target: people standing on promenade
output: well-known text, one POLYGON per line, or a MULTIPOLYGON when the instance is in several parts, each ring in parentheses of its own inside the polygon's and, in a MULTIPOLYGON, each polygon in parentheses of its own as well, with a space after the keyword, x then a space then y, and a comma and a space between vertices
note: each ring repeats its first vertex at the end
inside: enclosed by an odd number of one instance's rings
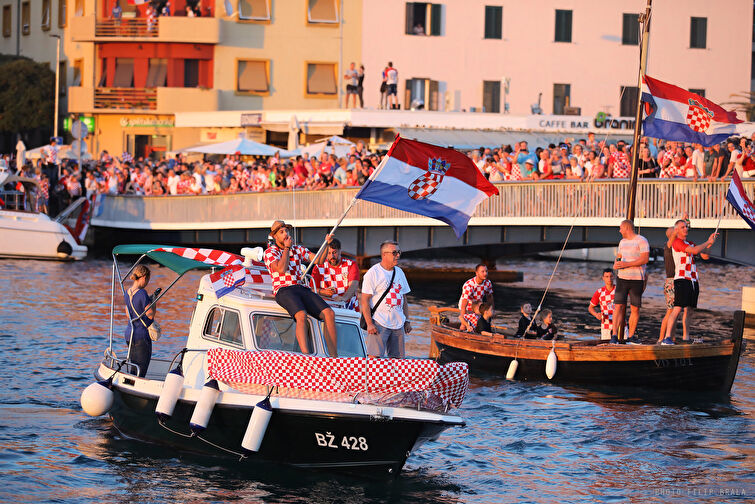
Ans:
POLYGON ((472 311, 472 304, 488 301, 494 306, 492 282, 488 278, 488 267, 484 264, 477 264, 475 267, 475 276, 469 279, 463 284, 461 296, 458 305, 460 312, 460 319, 468 312, 472 311))
MULTIPOLYGON (((334 312, 320 296, 301 284, 303 273, 301 266, 306 261, 318 262, 322 254, 317 256, 304 247, 294 244, 289 231, 290 226, 281 220, 275 220, 271 226, 269 247, 264 251, 264 262, 271 275, 273 294, 277 303, 285 309, 296 322, 296 337, 302 353, 309 353, 314 350, 309 348, 307 341, 308 326, 306 316, 309 314, 325 323, 328 352, 331 357, 337 357, 337 338, 334 312)), ((332 236, 328 235, 328 241, 332 241, 332 236)))
POLYGON ((631 312, 628 324, 628 336, 624 342, 630 344, 638 344, 638 340, 635 334, 639 317, 642 295, 645 288, 646 276, 646 265, 649 259, 649 245, 647 240, 642 236, 636 233, 632 221, 624 220, 620 225, 621 240, 618 247, 618 255, 613 267, 617 272, 618 278, 614 298, 614 314, 611 339, 611 343, 619 343, 618 334, 619 328, 623 330, 625 323, 626 307, 628 300, 631 307, 631 312))
POLYGON ((394 68, 392 62, 388 62, 388 65, 385 71, 386 77, 386 92, 388 101, 391 109, 400 109, 397 96, 398 76, 398 72, 396 68, 394 68))
POLYGON ((381 261, 370 268, 363 278, 360 302, 361 311, 367 325, 367 351, 369 356, 374 357, 405 358, 405 335, 411 332, 411 325, 408 319, 409 315, 408 304, 405 297, 411 290, 403 271, 397 266, 401 252, 396 241, 384 241, 380 247, 381 261))
POLYGON ((315 282, 316 292, 324 298, 344 302, 349 309, 357 307, 357 292, 359 284, 359 269, 355 261, 341 257, 341 242, 334 237, 327 246, 325 263, 315 265, 312 270, 312 276, 315 282))
POLYGON ((588 307, 588 311, 601 322, 601 340, 611 340, 611 335, 614 307, 615 285, 613 279, 613 270, 609 268, 605 268, 602 274, 603 286, 596 290, 591 299, 588 307))
MULTIPOLYGON (((685 220, 681 219, 674 224, 674 239, 671 247, 674 263, 674 307, 667 322, 665 339, 660 344, 667 345, 674 345, 674 338, 672 332, 678 316, 682 309, 688 308, 687 323, 690 324, 693 309, 697 307, 699 292, 699 282, 693 255, 699 254, 704 250, 710 249, 715 242, 717 236, 716 232, 712 233, 706 242, 696 246, 693 242, 687 241, 689 226, 685 220)), ((688 341, 689 335, 684 333, 684 339, 688 341)))
POLYGON ((124 335, 127 344, 130 344, 129 361, 139 366, 139 377, 145 377, 151 359, 152 347, 152 341, 149 334, 149 328, 154 322, 157 306, 153 301, 154 295, 150 296, 146 290, 151 274, 149 268, 143 264, 139 264, 134 269, 130 277, 134 282, 125 295, 125 302, 129 319, 129 323, 125 330, 124 335))
POLYGON ((344 77, 346 84, 346 94, 345 107, 349 109, 349 99, 351 96, 352 108, 356 108, 358 90, 357 90, 359 75, 356 69, 354 62, 351 62, 349 67, 344 75, 344 77))

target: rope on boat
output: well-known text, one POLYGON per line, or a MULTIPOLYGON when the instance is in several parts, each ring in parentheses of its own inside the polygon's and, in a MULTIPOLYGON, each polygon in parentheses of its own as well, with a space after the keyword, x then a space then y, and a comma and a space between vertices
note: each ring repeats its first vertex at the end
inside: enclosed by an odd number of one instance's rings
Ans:
POLYGON ((158 423, 164 428, 170 432, 185 438, 191 438, 195 436, 193 434, 189 434, 189 435, 179 432, 168 427, 163 421, 158 418, 158 423))
POLYGON ((200 440, 216 448, 224 451, 230 453, 239 457, 239 461, 243 461, 244 459, 249 458, 245 454, 231 450, 216 444, 204 438, 199 435, 194 436, 200 440))

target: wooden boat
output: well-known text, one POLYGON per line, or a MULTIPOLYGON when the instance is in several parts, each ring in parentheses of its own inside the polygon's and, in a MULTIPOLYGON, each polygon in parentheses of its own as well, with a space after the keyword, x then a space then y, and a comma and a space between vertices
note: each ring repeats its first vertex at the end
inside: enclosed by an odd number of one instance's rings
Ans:
POLYGON ((724 341, 670 345, 618 345, 599 340, 563 340, 549 341, 515 338, 512 333, 500 332, 478 334, 460 331, 456 321, 459 311, 454 308, 439 308, 429 307, 431 328, 431 356, 440 362, 459 361, 467 362, 472 369, 505 375, 512 360, 517 359, 518 363, 515 380, 546 380, 546 362, 552 348, 557 358, 556 372, 552 382, 591 385, 628 386, 728 393, 735 377, 741 352, 744 323, 744 311, 735 311, 732 337, 724 341))

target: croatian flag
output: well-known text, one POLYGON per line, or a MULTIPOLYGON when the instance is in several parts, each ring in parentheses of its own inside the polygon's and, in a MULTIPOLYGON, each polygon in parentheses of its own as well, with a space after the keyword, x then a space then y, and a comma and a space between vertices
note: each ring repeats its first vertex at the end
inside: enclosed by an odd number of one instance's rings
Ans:
POLYGON ((486 198, 498 193, 497 189, 483 176, 469 157, 454 150, 397 137, 390 149, 377 168, 355 197, 361 199, 437 219, 451 225, 458 239, 462 236, 478 204, 486 198))
POLYGON ((743 186, 738 172, 734 169, 732 176, 732 178, 729 189, 727 193, 727 199, 743 219, 748 223, 751 228, 755 230, 755 208, 749 198, 748 198, 743 186))
POLYGON ((736 124, 744 122, 738 119, 735 111, 728 111, 707 99, 678 87, 644 75, 642 100, 645 104, 647 116, 643 122, 643 135, 655 138, 701 144, 707 147, 724 141, 735 133, 736 124))
POLYGON ((128 0, 128 3, 132 5, 142 5, 148 3, 149 0, 128 0))
POLYGON ((242 264, 234 264, 220 271, 210 275, 210 281, 217 297, 219 298, 231 292, 237 287, 242 286, 245 282, 246 271, 242 264))

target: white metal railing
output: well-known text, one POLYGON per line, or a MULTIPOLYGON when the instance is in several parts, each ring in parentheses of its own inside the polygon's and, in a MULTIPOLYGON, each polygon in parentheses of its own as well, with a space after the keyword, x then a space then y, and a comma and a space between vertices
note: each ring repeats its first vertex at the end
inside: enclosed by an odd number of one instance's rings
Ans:
MULTIPOLYGON (((265 228, 274 218, 295 219, 300 226, 329 226, 340 216, 358 190, 352 188, 311 191, 274 191, 263 193, 244 193, 190 196, 107 196, 92 223, 97 226, 143 229, 204 229, 265 228)), ((471 224, 496 224, 495 219, 509 225, 532 225, 532 219, 560 219, 559 224, 578 215, 580 225, 605 225, 604 219, 611 219, 612 224, 625 215, 627 180, 614 180, 590 183, 566 181, 513 182, 495 184, 501 195, 488 198, 480 204, 471 224)), ((691 219, 717 221, 721 214, 721 228, 739 228, 745 225, 725 199, 729 182, 651 180, 638 182, 636 216, 649 225, 652 219, 663 219, 667 226, 668 219, 677 218, 686 211, 691 219)), ((443 225, 437 221, 424 219, 413 214, 373 203, 360 201, 350 212, 344 225, 382 226, 396 224, 443 225)), ((751 195, 755 190, 755 181, 744 181, 745 190, 751 195)))

